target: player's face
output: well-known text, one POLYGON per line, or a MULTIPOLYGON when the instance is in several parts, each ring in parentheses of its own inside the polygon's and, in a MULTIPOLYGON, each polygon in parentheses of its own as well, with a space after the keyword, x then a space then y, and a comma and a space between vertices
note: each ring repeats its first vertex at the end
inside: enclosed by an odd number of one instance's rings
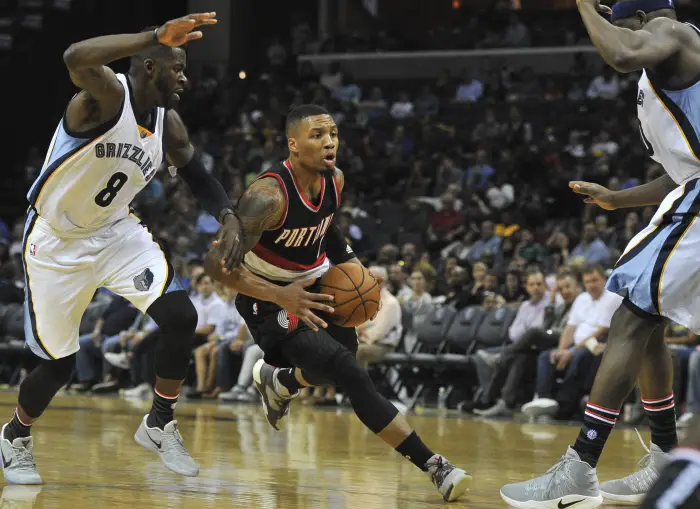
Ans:
POLYGON ((182 94, 187 83, 187 79, 184 73, 186 65, 186 54, 181 48, 174 48, 172 54, 172 58, 164 60, 159 62, 158 69, 154 76, 154 82, 158 92, 159 98, 159 102, 158 106, 168 109, 172 109, 178 106, 182 94))
POLYGON ((339 143, 338 128, 330 115, 319 115, 304 118, 289 141, 290 152, 297 153, 300 161, 304 167, 318 172, 333 171, 336 165, 336 156, 339 143))

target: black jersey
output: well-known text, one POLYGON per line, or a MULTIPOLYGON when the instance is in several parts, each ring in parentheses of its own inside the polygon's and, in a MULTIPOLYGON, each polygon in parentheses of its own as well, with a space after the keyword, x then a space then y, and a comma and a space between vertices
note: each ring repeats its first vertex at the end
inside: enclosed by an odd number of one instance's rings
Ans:
POLYGON ((278 227, 263 233, 260 240, 245 257, 245 266, 254 273, 270 280, 288 282, 309 277, 319 277, 327 271, 330 265, 326 255, 326 234, 340 203, 340 194, 338 184, 333 173, 324 174, 318 199, 314 204, 306 198, 301 191, 296 181, 290 161, 286 159, 258 177, 258 179, 272 177, 278 181, 285 195, 286 201, 286 210, 278 227))

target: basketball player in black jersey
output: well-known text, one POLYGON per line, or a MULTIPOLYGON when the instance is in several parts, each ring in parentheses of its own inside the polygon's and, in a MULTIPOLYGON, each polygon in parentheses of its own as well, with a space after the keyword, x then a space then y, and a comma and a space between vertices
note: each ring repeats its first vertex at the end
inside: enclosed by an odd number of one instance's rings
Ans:
MULTIPOLYGON (((290 158, 260 176, 241 197, 235 211, 241 225, 240 237, 245 255, 243 267, 221 267, 217 261, 222 258, 215 247, 208 258, 207 270, 218 279, 225 281, 241 293, 237 299, 237 306, 255 340, 265 352, 265 359, 254 366, 254 378, 263 398, 264 412, 273 428, 281 430, 291 402, 302 388, 330 383, 340 386, 349 399, 358 418, 384 441, 429 475, 445 500, 455 500, 469 487, 470 476, 427 448, 394 406, 377 392, 368 374, 356 361, 357 338, 354 328, 341 328, 310 312, 299 317, 276 298, 277 289, 286 283, 309 285, 328 268, 328 263, 359 262, 336 226, 331 225, 332 217, 338 207, 344 182, 343 173, 334 166, 339 140, 337 127, 326 110, 316 105, 302 105, 288 114, 286 131, 290 158), (257 289, 248 284, 247 291, 237 280, 256 279, 257 289)), ((324 313, 332 313, 332 308, 321 302, 308 306, 324 313)))

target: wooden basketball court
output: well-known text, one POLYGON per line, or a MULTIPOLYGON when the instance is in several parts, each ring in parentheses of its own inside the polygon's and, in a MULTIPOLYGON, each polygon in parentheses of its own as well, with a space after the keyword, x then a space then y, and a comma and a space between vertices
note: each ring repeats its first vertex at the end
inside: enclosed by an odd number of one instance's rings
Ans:
MULTIPOLYGON (((141 417, 150 409, 150 401, 129 402, 113 398, 59 396, 34 429, 36 462, 45 483, 41 488, 2 486, 1 509, 163 508, 188 509, 237 507, 255 509, 399 509, 440 507, 445 504, 426 476, 365 429, 351 412, 344 410, 318 410, 297 405, 293 409, 286 432, 276 433, 267 424, 258 405, 217 406, 213 403, 179 403, 178 418, 187 446, 202 468, 198 478, 186 478, 167 471, 155 456, 134 443, 133 436, 141 417)), ((411 416, 410 420, 427 444, 474 475, 474 484, 468 496, 450 506, 484 509, 506 507, 498 494, 502 484, 528 478, 549 468, 575 439, 577 431, 575 427, 466 419, 453 416, 411 416)), ((601 480, 630 473, 644 452, 633 429, 614 431, 598 469, 601 480)), ((17 397, 15 392, 1 392, 0 397, 0 419, 4 422, 12 413, 17 397)))

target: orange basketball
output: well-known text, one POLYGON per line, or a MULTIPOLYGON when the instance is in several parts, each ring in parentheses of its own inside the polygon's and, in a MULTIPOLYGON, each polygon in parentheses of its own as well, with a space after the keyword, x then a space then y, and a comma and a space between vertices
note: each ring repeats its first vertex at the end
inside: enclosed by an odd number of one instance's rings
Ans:
POLYGON ((348 262, 334 266, 320 279, 320 293, 334 296, 335 301, 331 304, 335 310, 330 319, 336 324, 345 327, 354 327, 374 318, 379 310, 380 302, 380 287, 376 280, 363 265, 348 262))

